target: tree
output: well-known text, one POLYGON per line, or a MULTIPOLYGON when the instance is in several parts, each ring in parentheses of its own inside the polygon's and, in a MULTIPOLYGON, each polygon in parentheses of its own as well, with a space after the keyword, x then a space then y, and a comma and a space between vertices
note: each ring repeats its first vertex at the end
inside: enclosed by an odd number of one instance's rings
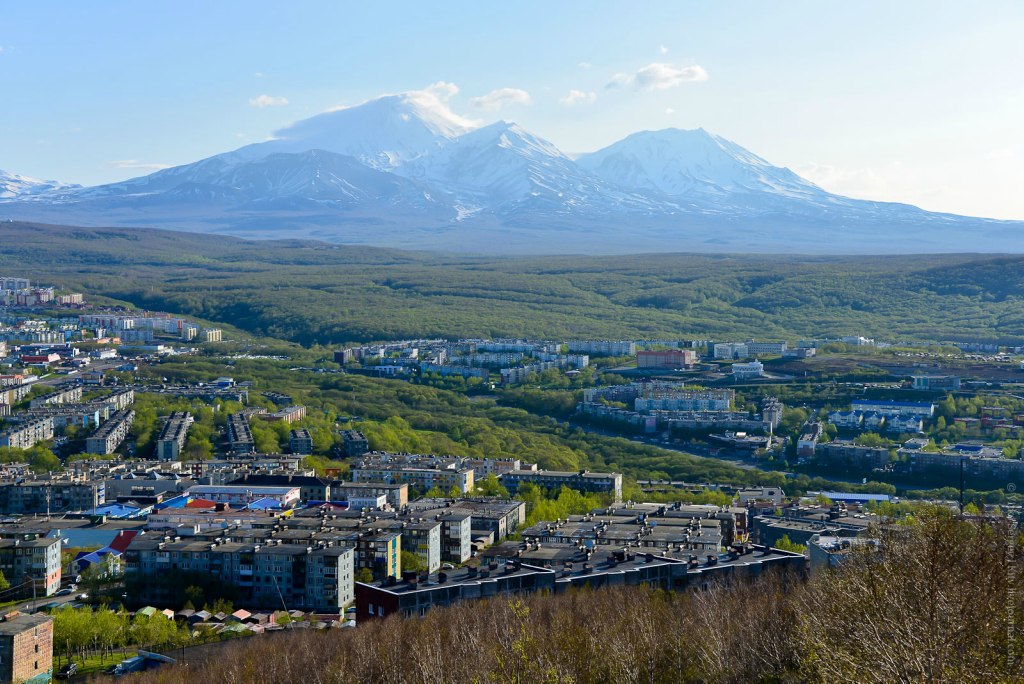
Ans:
POLYGON ((401 551, 401 567, 403 571, 412 571, 417 572, 426 569, 420 556, 412 552, 406 551, 401 551))
POLYGON ((791 541, 788 535, 783 535, 776 543, 774 546, 781 550, 804 554, 807 550, 806 545, 797 544, 791 541))
POLYGON ((6 590, 6 589, 10 588, 10 582, 7 580, 2 571, 0 571, 0 591, 6 590))
POLYGON ((366 584, 372 583, 374 579, 372 571, 368 568, 363 567, 356 572, 354 577, 354 581, 366 584))

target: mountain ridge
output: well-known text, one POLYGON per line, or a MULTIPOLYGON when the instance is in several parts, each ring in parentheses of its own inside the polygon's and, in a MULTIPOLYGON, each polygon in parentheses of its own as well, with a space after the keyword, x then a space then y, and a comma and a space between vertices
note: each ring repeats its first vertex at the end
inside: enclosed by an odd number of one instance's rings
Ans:
POLYGON ((455 115, 435 93, 423 91, 383 97, 302 120, 278 131, 273 139, 125 181, 86 188, 53 183, 17 186, 0 199, 0 218, 117 226, 149 225, 252 237, 306 237, 328 241, 489 253, 605 253, 668 250, 868 253, 874 251, 925 252, 1024 250, 1024 223, 929 212, 909 205, 852 199, 831 193, 727 139, 702 129, 638 131, 604 148, 571 158, 550 142, 510 121, 483 124, 455 115))

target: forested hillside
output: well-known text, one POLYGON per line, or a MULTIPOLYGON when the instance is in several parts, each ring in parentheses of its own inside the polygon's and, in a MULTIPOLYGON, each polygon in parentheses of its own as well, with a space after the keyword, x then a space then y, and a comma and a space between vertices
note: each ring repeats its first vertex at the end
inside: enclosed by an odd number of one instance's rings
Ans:
POLYGON ((0 224, 0 271, 149 307, 229 323, 248 331, 310 345, 413 337, 524 336, 546 338, 598 337, 781 338, 863 335, 889 339, 944 340, 977 339, 1024 344, 1024 257, 981 255, 850 257, 801 257, 670 254, 605 257, 478 258, 296 241, 246 241, 223 237, 141 229, 95 229, 10 223, 0 224))

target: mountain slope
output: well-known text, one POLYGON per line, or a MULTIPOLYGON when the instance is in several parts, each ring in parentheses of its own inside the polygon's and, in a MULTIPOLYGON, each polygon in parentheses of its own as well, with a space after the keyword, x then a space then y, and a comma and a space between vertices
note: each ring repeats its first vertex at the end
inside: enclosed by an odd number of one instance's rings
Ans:
POLYGON ((81 186, 50 180, 40 180, 7 172, 0 169, 0 199, 10 199, 50 192, 77 188, 81 186))
POLYGON ((730 141, 707 132, 671 129, 636 133, 608 147, 573 160, 554 145, 513 123, 499 122, 482 127, 455 114, 430 90, 378 98, 360 105, 321 114, 281 130, 274 139, 145 176, 91 188, 15 184, 0 201, 0 218, 112 226, 156 225, 250 237, 311 237, 329 241, 490 253, 615 253, 649 251, 737 251, 835 253, 990 251, 1024 250, 1024 224, 928 212, 908 205, 857 200, 834 195, 730 141))

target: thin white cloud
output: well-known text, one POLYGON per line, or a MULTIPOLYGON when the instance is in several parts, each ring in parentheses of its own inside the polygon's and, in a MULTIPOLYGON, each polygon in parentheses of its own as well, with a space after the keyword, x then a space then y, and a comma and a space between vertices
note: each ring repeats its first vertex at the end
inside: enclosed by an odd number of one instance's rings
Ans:
POLYGON ((595 92, 587 92, 576 89, 571 89, 567 95, 559 99, 560 103, 565 106, 573 106, 581 104, 591 104, 596 100, 597 96, 595 92))
POLYGON ((675 110, 673 108, 669 107, 665 109, 665 113, 668 115, 669 115, 673 114, 675 110))
POLYGON ((511 105, 528 105, 532 103, 531 95, 525 90, 514 88, 499 88, 483 96, 471 98, 469 103, 473 106, 484 111, 497 111, 511 105))
POLYGON ((702 82, 708 80, 708 73, 704 68, 698 65, 682 66, 656 62, 648 65, 631 74, 616 74, 608 84, 606 88, 627 87, 648 91, 669 89, 688 82, 702 82))
POLYGON ((120 169, 143 170, 153 171, 162 169, 169 168, 169 164, 141 162, 133 159, 117 160, 107 162, 108 167, 120 169))
POLYGON ((589 69, 592 67, 592 63, 587 61, 582 61, 577 65, 581 68, 585 69, 589 69))
POLYGON ((250 105, 261 109, 269 107, 284 106, 289 104, 288 98, 281 96, 273 96, 265 94, 262 94, 249 100, 250 105))
POLYGON ((264 73, 262 72, 254 72, 253 75, 256 78, 262 78, 264 77, 264 73))
POLYGON ((438 81, 429 85, 421 91, 432 95, 441 101, 447 101, 452 97, 458 94, 460 89, 456 84, 450 82, 438 81))
POLYGON ((669 51, 667 47, 663 45, 662 44, 659 48, 659 50, 660 54, 664 55, 668 53, 668 51, 669 51))

